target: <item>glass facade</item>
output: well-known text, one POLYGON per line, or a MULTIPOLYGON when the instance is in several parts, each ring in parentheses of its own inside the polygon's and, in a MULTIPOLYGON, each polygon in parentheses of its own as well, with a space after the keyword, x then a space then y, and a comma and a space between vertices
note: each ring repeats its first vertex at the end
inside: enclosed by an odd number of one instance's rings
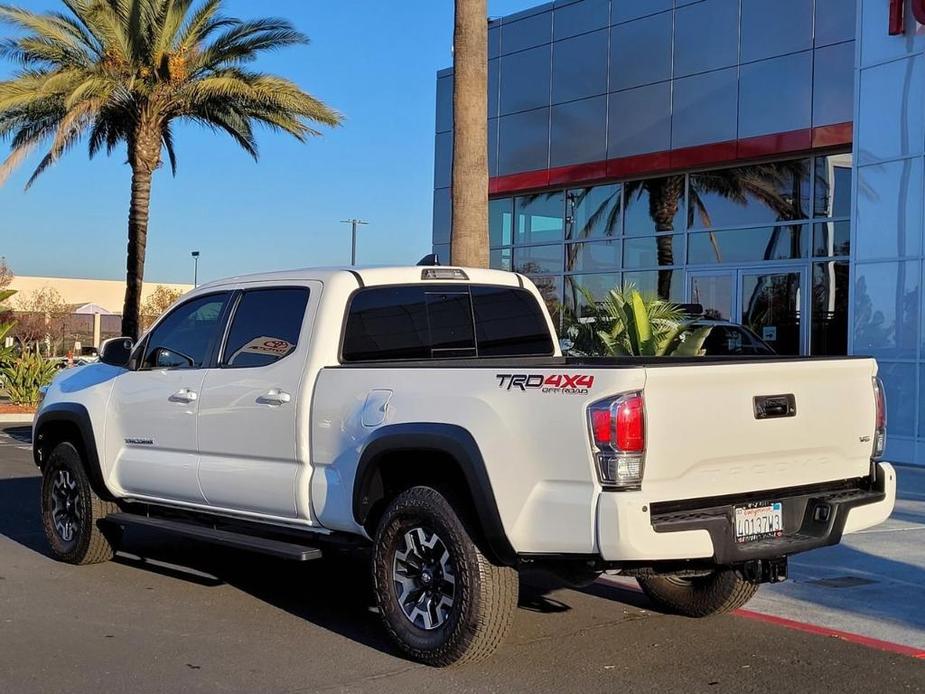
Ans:
POLYGON ((784 160, 498 198, 490 200, 491 267, 525 273, 541 288, 552 311, 562 318, 567 311, 580 315, 588 295, 598 298, 612 288, 631 283, 643 291, 679 302, 702 304, 709 315, 750 325, 782 354, 843 354, 847 352, 852 169, 852 155, 845 153, 784 160))
MULTIPOLYGON (((906 7, 904 33, 891 36, 888 0, 558 0, 489 23, 489 168, 496 194, 491 203, 491 266, 528 273, 546 295, 558 321, 570 311, 580 315, 585 301, 625 282, 677 301, 702 304, 708 316, 746 323, 780 353, 812 355, 869 354, 877 359, 890 407, 888 459, 925 465, 925 32, 906 7)), ((449 167, 452 160, 452 69, 437 74, 434 248, 444 260, 450 257, 449 167)))
POLYGON ((925 256, 925 234, 923 198, 925 187, 925 34, 907 8, 905 34, 892 36, 885 30, 890 5, 872 0, 858 0, 860 15, 856 83, 858 98, 855 150, 858 154, 855 201, 856 216, 852 240, 854 248, 850 279, 852 292, 849 351, 876 356, 885 386, 889 411, 887 455, 889 460, 925 464, 925 338, 922 291, 925 256))

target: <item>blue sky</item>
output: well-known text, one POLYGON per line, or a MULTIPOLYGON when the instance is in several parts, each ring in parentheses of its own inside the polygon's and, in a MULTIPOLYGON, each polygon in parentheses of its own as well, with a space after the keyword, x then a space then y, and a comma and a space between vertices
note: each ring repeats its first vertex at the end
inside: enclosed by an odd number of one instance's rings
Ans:
MULTIPOLYGON (((345 125, 303 145, 282 136, 260 132, 261 160, 257 164, 227 138, 189 125, 177 131, 178 177, 161 168, 154 181, 146 271, 149 282, 191 282, 190 250, 201 250, 200 279, 206 280, 236 273, 349 262, 349 227, 337 222, 356 215, 370 222, 360 232, 358 263, 413 263, 430 250, 432 196, 435 71, 451 64, 453 0, 326 0, 226 0, 226 14, 239 17, 284 16, 310 36, 312 44, 266 55, 256 67, 288 77, 344 114, 345 125)), ((0 190, 0 251, 17 274, 120 279, 124 274, 130 172, 121 153, 88 161, 85 148, 76 148, 25 193, 22 188, 36 160, 27 163, 0 190)), ((537 0, 489 0, 489 14, 497 17, 538 4, 537 0)), ((19 5, 37 11, 60 7, 56 0, 18 0, 19 5)), ((13 66, 0 63, 0 78, 8 78, 13 66)), ((9 148, 0 142, 0 157, 5 158, 9 148)))

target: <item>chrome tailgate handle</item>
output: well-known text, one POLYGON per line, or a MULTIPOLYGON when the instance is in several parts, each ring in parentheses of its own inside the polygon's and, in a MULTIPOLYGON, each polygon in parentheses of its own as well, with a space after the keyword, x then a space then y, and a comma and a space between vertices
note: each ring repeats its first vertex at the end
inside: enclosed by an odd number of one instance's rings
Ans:
POLYGON ((761 420, 775 418, 796 417, 796 409, 795 396, 792 394, 780 394, 778 395, 772 395, 756 396, 753 398, 755 419, 761 420))

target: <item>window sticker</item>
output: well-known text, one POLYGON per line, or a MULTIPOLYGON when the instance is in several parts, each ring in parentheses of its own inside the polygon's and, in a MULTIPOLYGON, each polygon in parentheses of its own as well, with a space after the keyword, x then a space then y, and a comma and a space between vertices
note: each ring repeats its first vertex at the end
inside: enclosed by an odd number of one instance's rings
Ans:
POLYGON ((248 342, 239 349, 231 358, 228 362, 233 364, 236 358, 240 355, 245 353, 269 355, 281 359, 290 353, 295 348, 293 344, 283 339, 266 336, 260 336, 248 342))

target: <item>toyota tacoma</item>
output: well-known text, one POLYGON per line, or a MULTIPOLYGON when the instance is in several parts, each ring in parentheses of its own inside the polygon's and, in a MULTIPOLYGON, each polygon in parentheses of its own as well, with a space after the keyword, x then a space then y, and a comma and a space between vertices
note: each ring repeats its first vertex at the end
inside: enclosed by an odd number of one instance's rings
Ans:
POLYGON ((535 285, 518 273, 421 265, 401 268, 303 270, 232 278, 198 287, 165 313, 137 343, 122 337, 104 343, 100 362, 61 372, 48 388, 34 421, 34 457, 42 473, 43 524, 54 558, 77 565, 111 559, 125 527, 138 526, 296 561, 310 561, 342 546, 368 546, 378 609, 387 632, 408 656, 438 666, 485 658, 503 641, 518 601, 518 572, 530 566, 545 570, 574 586, 607 572, 634 577, 658 608, 698 618, 740 608, 763 583, 786 579, 788 556, 839 542, 842 536, 880 523, 892 513, 897 477, 883 456, 887 414, 873 359, 755 357, 567 358, 559 352, 554 324, 535 285))

